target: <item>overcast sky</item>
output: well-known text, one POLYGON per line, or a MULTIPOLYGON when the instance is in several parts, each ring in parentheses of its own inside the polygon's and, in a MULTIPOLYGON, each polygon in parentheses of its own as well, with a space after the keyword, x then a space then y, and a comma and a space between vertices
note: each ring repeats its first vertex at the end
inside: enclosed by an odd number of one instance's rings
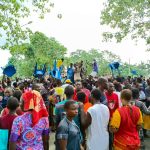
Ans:
MULTIPOLYGON (((138 63, 142 61, 147 61, 150 57, 150 51, 148 54, 146 51, 146 46, 145 46, 143 41, 142 40, 138 42, 138 45, 135 45, 135 42, 134 42, 129 39, 125 39, 122 43, 116 44, 115 42, 107 43, 103 43, 102 40, 102 32, 107 31, 108 27, 106 27, 100 26, 100 11, 101 11, 103 7, 103 2, 106 0, 54 0, 55 6, 51 11, 51 13, 46 15, 44 20, 41 20, 37 19, 36 14, 31 14, 31 15, 28 20, 24 20, 23 19, 22 24, 24 24, 31 20, 33 21, 33 23, 27 26, 29 27, 34 31, 38 31, 42 32, 48 36, 50 37, 54 37, 67 48, 69 53, 78 49, 90 50, 90 49, 94 48, 102 50, 108 50, 120 56, 122 60, 128 62, 130 58, 131 63, 138 63), (56 15, 60 13, 62 14, 62 19, 58 19, 56 15)), ((8 52, 4 52, 0 51, 0 56, 4 55, 3 56, 3 57, 0 61, 0 67, 6 64, 7 62, 8 57, 10 56, 8 52)))

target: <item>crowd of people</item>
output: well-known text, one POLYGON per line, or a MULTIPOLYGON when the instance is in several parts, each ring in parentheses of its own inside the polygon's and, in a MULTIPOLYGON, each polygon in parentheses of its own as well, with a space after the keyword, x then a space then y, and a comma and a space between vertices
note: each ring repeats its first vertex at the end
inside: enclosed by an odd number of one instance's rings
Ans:
POLYGON ((142 76, 133 78, 131 77, 124 78, 120 77, 113 78, 97 77, 88 76, 88 78, 81 80, 75 80, 73 84, 70 79, 66 79, 63 84, 60 80, 49 77, 38 79, 28 79, 24 80, 18 79, 12 81, 8 78, 2 80, 0 84, 0 133, 4 133, 0 137, 0 146, 10 150, 47 150, 51 149, 49 143, 49 137, 51 136, 51 132, 55 132, 55 143, 56 150, 135 150, 146 149, 145 146, 144 139, 148 137, 147 132, 150 128, 150 79, 146 79, 142 76))

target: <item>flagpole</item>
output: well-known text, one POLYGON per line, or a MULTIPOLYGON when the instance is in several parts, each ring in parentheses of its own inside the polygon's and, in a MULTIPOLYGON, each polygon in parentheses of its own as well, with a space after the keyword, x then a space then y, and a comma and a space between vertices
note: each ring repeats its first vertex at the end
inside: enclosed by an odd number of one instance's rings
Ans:
POLYGON ((129 59, 129 76, 131 71, 130 64, 130 57, 129 59))

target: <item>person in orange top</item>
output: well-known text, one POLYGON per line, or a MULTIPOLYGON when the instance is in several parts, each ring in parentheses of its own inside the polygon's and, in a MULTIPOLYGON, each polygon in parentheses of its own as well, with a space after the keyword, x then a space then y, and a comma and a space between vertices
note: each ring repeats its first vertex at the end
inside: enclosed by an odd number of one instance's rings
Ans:
POLYGON ((142 126, 143 122, 142 116, 139 108, 135 106, 131 106, 130 103, 131 97, 132 99, 132 94, 131 90, 127 89, 121 92, 121 99, 123 106, 115 111, 112 117, 110 124, 109 130, 113 133, 114 133, 114 140, 113 144, 114 146, 114 150, 139 150, 140 148, 140 140, 139 136, 138 131, 142 126))
POLYGON ((92 108, 92 104, 89 102, 85 102, 86 98, 86 94, 82 91, 81 91, 77 93, 77 99, 78 101, 83 103, 84 105, 84 112, 88 112, 87 111, 91 106, 92 108))

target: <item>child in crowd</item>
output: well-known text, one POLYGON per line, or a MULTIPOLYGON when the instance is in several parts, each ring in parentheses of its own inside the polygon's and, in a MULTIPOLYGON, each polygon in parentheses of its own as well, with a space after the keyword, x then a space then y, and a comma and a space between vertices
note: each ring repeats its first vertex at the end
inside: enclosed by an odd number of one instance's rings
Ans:
POLYGON ((6 115, 2 117, 0 117, 0 129, 8 129, 10 131, 12 126, 13 120, 17 117, 16 112, 17 107, 18 109, 19 103, 17 99, 18 98, 12 97, 10 97, 7 103, 7 108, 9 109, 9 113, 6 115))
POLYGON ((4 96, 2 102, 2 107, 5 108, 7 104, 8 99, 12 96, 13 92, 11 88, 6 88, 4 92, 4 96))

